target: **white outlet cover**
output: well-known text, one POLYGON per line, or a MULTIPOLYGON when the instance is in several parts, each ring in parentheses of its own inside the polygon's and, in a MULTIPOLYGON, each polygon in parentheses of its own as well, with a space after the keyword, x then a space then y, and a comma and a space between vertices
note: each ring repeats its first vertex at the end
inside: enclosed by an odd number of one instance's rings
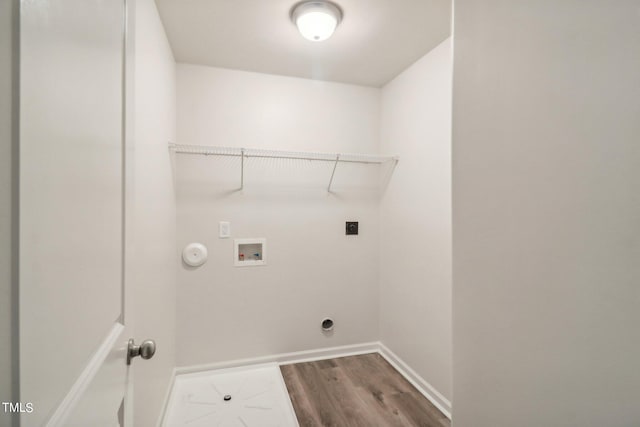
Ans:
POLYGON ((224 221, 220 221, 219 224, 219 238, 229 238, 231 234, 231 229, 230 222, 224 221))
POLYGON ((194 267, 198 267, 206 263, 208 255, 207 248, 203 244, 197 243, 191 243, 184 248, 182 255, 183 261, 188 265, 194 267))

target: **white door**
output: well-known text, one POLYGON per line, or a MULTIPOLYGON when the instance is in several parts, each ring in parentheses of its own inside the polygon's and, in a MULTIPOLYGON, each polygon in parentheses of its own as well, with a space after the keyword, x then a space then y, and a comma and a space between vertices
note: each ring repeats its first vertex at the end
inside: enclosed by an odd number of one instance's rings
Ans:
POLYGON ((125 397, 130 373, 126 361, 127 341, 132 334, 128 316, 124 269, 125 225, 125 96, 126 0, 30 0, 21 2, 20 27, 20 327, 20 399, 23 404, 31 403, 34 411, 21 414, 22 427, 47 425, 72 426, 123 426, 125 397))

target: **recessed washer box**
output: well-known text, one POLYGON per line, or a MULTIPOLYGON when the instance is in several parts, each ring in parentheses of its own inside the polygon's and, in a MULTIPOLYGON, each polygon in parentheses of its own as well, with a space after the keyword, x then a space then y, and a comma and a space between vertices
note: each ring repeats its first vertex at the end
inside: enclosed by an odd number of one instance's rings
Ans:
POLYGON ((234 266, 238 267, 253 266, 259 266, 266 265, 266 238, 248 238, 244 239, 234 239, 234 266))

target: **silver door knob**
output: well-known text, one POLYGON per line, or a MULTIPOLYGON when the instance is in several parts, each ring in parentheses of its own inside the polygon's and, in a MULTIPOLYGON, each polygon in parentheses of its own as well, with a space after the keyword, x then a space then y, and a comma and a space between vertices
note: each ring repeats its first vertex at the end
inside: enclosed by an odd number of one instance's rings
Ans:
POLYGON ((128 342, 127 359, 127 365, 130 365, 132 359, 138 356, 146 360, 151 358, 154 356, 156 349, 156 343, 152 340, 147 340, 143 341, 140 345, 135 345, 134 339, 130 339, 128 342))

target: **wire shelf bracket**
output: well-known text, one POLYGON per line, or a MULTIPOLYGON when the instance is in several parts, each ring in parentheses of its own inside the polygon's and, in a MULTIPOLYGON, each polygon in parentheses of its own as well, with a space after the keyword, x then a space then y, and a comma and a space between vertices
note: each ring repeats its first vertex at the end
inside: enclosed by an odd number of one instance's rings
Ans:
POLYGON ((340 159, 340 154, 337 154, 336 157, 335 162, 333 167, 332 172, 327 189, 328 192, 331 192, 331 187, 334 177, 337 166, 340 159))

